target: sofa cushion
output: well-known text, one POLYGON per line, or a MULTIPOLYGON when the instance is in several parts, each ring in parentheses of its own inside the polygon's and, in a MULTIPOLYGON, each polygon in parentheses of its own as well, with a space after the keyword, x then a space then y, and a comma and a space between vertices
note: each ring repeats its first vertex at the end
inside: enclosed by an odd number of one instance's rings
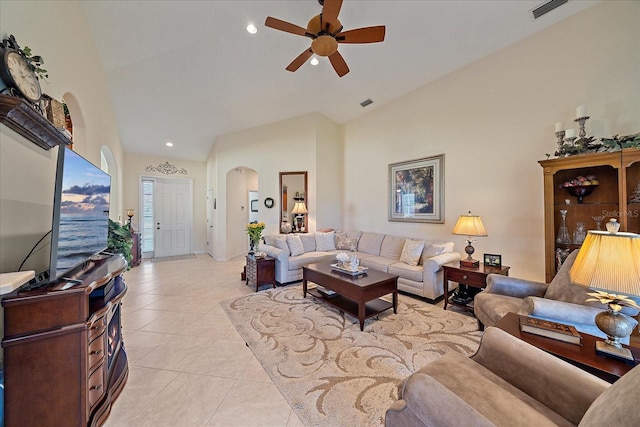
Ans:
POLYGON ((585 413, 579 425, 580 427, 613 426, 625 426, 636 425, 640 419, 640 407, 638 404, 638 384, 640 384, 640 366, 637 366, 619 379, 596 399, 585 413))
POLYGON ((336 235, 336 249, 341 250, 355 251, 357 247, 358 240, 356 238, 352 238, 340 235, 336 235))
POLYGON ((403 237, 399 237, 388 235, 386 235, 383 240, 380 250, 380 256, 383 257, 392 259, 399 260, 405 243, 407 239, 403 237))
POLYGON ((274 238, 274 246, 284 251, 289 255, 290 255, 290 250, 285 236, 279 236, 274 238))
MULTIPOLYGON (((420 404, 433 395, 430 387, 424 388, 432 379, 460 398, 496 425, 513 426, 569 426, 573 424, 552 410, 521 391, 478 363, 458 353, 451 352, 430 363, 411 376, 406 383, 401 397, 412 407, 420 404)), ((443 403, 436 399, 432 406, 437 406, 443 403)), ((455 413, 455 407, 450 407, 448 413, 455 413)))
POLYGON ((293 234, 287 234, 286 237, 287 244, 289 248, 291 256, 297 256, 305 253, 305 251, 300 236, 293 234))
POLYGON ((520 298, 497 294, 493 294, 484 292, 479 292, 474 298, 474 311, 477 318, 486 326, 495 326, 501 318, 509 312, 518 313, 521 309, 523 300, 520 298), (486 311, 485 308, 491 308, 486 311))
POLYGON ((275 246, 275 239, 280 236, 276 235, 265 235, 264 237, 263 235, 263 240, 266 245, 275 246))
POLYGON ((425 247, 419 263, 421 266, 428 259, 439 255, 443 253, 454 252, 454 242, 443 242, 425 241, 425 247))
POLYGON ((360 264, 366 267, 372 268, 379 271, 388 272, 389 265, 393 264, 398 262, 398 260, 391 259, 383 257, 375 256, 372 256, 360 259, 360 264))
POLYGON ((417 282, 422 282, 423 278, 423 267, 415 265, 409 265, 403 262, 397 262, 388 266, 388 273, 417 282))
POLYGON ((316 251, 312 252, 304 253, 301 255, 289 258, 289 267, 288 267, 290 271, 299 269, 303 266, 311 263, 320 262, 328 259, 332 259, 336 256, 332 253, 328 252, 320 252, 316 251))
POLYGON ((409 264, 407 265, 417 266, 422 254, 424 247, 424 242, 415 240, 406 239, 403 247, 401 255, 399 260, 404 263, 409 264))
POLYGON ((331 251, 336 249, 335 244, 335 232, 331 232, 325 233, 315 232, 316 248, 317 251, 331 251))
POLYGON ((368 232, 364 232, 360 238, 358 242, 358 251, 373 255, 380 255, 380 251, 383 240, 385 236, 384 234, 374 233, 368 232))
POLYGON ((312 234, 306 233, 303 233, 299 234, 301 240, 304 248, 304 252, 312 252, 316 250, 316 243, 315 236, 312 232, 312 234))

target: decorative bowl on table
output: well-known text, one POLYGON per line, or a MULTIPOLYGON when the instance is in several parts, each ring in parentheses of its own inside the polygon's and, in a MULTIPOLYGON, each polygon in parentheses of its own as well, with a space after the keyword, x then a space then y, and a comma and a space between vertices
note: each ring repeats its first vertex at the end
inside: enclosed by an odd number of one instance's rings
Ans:
POLYGON ((564 187, 571 196, 577 197, 579 203, 583 203, 585 197, 590 195, 598 185, 580 185, 576 186, 570 186, 564 187))

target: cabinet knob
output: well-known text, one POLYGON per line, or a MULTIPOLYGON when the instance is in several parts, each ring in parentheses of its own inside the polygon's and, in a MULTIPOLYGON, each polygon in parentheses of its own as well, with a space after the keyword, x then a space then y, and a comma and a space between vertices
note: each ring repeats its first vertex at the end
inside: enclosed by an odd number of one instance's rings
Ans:
POLYGON ((99 385, 97 385, 90 387, 90 390, 99 390, 103 387, 102 386, 100 383, 99 385))
POLYGON ((469 278, 468 277, 467 275, 463 275, 463 279, 465 280, 469 278))
POLYGON ((95 355, 101 355, 103 352, 103 350, 98 350, 90 352, 90 354, 95 355))

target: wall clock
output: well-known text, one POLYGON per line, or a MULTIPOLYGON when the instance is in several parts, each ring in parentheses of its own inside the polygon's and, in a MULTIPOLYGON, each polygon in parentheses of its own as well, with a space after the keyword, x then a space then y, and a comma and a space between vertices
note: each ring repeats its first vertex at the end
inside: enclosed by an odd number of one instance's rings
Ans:
POLYGON ((265 198, 264 203, 265 207, 270 208, 272 208, 274 205, 274 199, 270 197, 266 197, 268 198, 265 198))
POLYGON ((11 88, 15 88, 21 96, 32 103, 37 104, 43 94, 36 74, 27 61, 19 52, 13 49, 2 49, 2 54, 0 58, 0 77, 7 86, 11 88))

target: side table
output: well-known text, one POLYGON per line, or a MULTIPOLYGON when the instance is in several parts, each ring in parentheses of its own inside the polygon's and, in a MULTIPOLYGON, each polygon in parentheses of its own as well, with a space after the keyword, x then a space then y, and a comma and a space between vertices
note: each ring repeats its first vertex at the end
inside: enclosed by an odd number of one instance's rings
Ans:
POLYGON ((450 263, 442 266, 443 270, 444 307, 445 311, 448 304, 459 306, 473 312, 473 304, 461 304, 454 301, 449 301, 448 281, 452 281, 476 288, 483 289, 486 287, 486 279, 489 274, 499 274, 508 276, 509 266, 496 267, 486 265, 481 262, 478 268, 473 268, 463 267, 456 263, 450 263))
MULTIPOLYGON (((582 337, 582 345, 577 345, 560 341, 545 337, 520 331, 520 315, 513 313, 508 313, 498 322, 497 327, 522 340, 570 363, 607 381, 612 383, 633 368, 634 364, 628 364, 622 361, 597 355, 595 351, 595 342, 603 340, 602 338, 579 332, 582 337)), ((624 345, 623 347, 630 349, 635 359, 635 364, 640 363, 640 348, 624 345)))
POLYGON ((276 287, 275 274, 275 258, 268 256, 261 258, 257 258, 251 254, 246 256, 245 277, 247 285, 255 286, 257 292, 261 285, 272 284, 274 289, 276 287))

